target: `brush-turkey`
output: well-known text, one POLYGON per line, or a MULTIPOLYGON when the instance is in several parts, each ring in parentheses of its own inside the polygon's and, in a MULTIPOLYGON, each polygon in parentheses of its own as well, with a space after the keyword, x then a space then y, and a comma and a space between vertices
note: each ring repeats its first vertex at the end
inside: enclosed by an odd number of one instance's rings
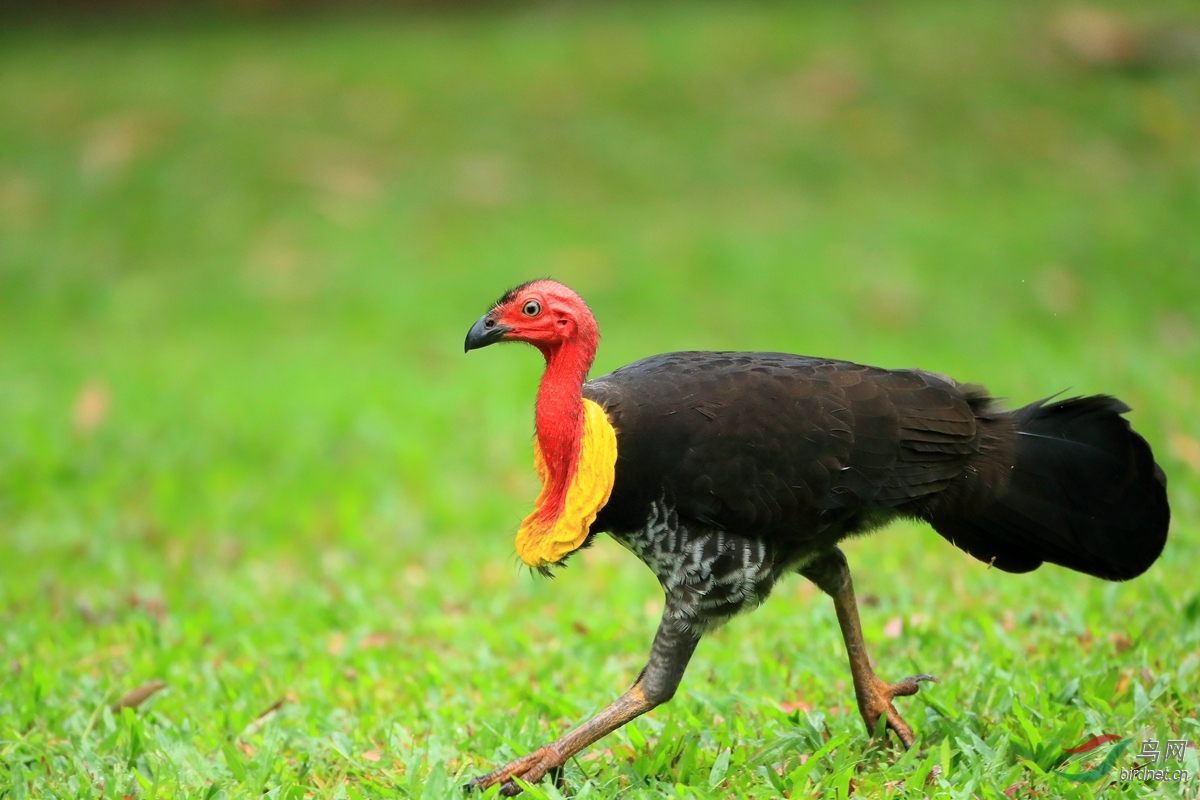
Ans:
POLYGON ((1111 396, 1093 396, 1041 401, 1007 412, 981 388, 921 370, 889 370, 829 359, 759 352, 675 352, 647 358, 590 381, 586 379, 598 342, 598 326, 584 301, 572 290, 552 280, 536 280, 509 291, 468 331, 466 351, 505 341, 529 342, 547 361, 536 400, 535 467, 544 487, 515 537, 519 559, 544 573, 605 531, 651 568, 665 592, 664 610, 647 662, 628 691, 591 719, 550 744, 469 783, 478 789, 501 783, 501 795, 518 793, 515 777, 531 783, 559 770, 573 754, 673 696, 699 639, 734 615, 762 604, 780 576, 797 571, 831 596, 847 651, 857 703, 869 733, 887 727, 909 748, 915 735, 893 706, 893 697, 916 694, 926 674, 888 683, 876 676, 866 654, 848 565, 838 543, 900 517, 925 520, 948 541, 999 570, 1023 574, 1047 562, 1112 581, 1141 575, 1163 551, 1169 519, 1165 477, 1146 442, 1122 416, 1129 408, 1111 396))

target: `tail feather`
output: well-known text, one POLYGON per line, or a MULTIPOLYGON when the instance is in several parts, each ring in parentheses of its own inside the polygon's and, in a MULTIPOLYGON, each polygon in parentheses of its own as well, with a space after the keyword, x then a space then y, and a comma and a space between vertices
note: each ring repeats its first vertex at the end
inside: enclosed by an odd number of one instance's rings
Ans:
POLYGON ((1017 437, 1008 484, 987 502, 956 514, 948 509, 930 520, 937 532, 972 555, 1008 572, 1026 572, 1048 562, 1108 580, 1125 580, 1141 574, 1159 557, 1165 544, 1170 515, 1166 492, 1166 478, 1145 440, 1133 430, 1122 415, 1130 410, 1124 403, 1110 396, 1091 396, 1049 402, 1042 400, 1010 413, 1017 437))

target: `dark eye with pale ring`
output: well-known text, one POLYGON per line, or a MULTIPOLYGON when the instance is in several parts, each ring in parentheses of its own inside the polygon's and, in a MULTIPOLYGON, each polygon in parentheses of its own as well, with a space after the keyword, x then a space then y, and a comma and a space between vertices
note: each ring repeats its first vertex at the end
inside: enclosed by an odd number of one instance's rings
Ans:
POLYGON ((528 300, 523 306, 521 310, 524 315, 530 317, 536 317, 541 313, 542 309, 540 303, 535 300, 528 300))

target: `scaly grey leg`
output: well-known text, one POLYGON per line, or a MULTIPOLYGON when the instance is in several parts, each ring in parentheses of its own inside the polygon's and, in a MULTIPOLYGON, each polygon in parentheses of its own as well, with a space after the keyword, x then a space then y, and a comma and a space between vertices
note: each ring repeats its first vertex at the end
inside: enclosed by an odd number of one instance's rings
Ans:
POLYGON ((463 789, 484 789, 501 782, 500 796, 514 796, 522 791, 513 778, 519 778, 527 783, 534 783, 561 768, 569 758, 604 736, 673 697, 700 637, 664 617, 655 636, 647 664, 640 672, 633 686, 618 699, 587 721, 555 741, 486 775, 471 780, 463 789))
POLYGON ((880 716, 885 716, 887 728, 896 734, 906 749, 912 746, 915 739, 912 729, 897 712, 892 702, 894 697, 916 695, 921 681, 937 681, 931 675, 919 674, 889 685, 878 678, 871 667, 866 651, 850 572, 844 553, 835 547, 800 570, 801 574, 811 581, 832 598, 848 656, 858 707, 870 735, 874 736, 880 716))

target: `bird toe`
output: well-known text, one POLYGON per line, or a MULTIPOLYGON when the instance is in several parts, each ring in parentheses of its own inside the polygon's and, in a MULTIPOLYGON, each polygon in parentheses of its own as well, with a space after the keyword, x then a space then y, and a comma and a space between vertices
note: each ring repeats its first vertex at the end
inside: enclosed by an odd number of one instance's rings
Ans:
POLYGON ((922 682, 929 682, 938 683, 937 679, 930 675, 926 674, 919 674, 902 679, 902 680, 895 683, 888 685, 885 693, 891 697, 904 696, 910 696, 918 693, 922 682))
POLYGON ((463 791, 485 790, 500 783, 499 795, 506 797, 516 796, 523 791, 517 779, 527 784, 536 783, 548 775, 557 780, 561 775, 561 760, 551 749, 544 747, 522 758, 516 760, 486 775, 477 777, 469 781, 462 787, 463 791))

